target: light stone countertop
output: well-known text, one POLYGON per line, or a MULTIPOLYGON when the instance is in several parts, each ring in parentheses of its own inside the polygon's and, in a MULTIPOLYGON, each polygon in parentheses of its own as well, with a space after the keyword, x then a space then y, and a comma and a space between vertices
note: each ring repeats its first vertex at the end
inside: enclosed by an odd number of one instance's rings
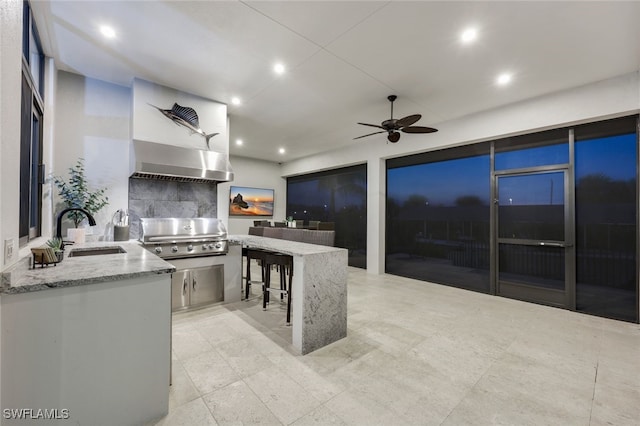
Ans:
POLYGON ((21 259, 18 263, 2 273, 2 285, 0 293, 6 295, 38 291, 55 288, 85 285, 129 279, 147 275, 171 273, 175 271, 175 267, 142 247, 136 240, 125 241, 89 243, 78 245, 69 245, 65 247, 65 254, 62 262, 42 268, 38 266, 34 269, 30 269, 31 259, 21 259), (121 246, 127 253, 86 256, 68 257, 70 251, 102 247, 116 247, 121 246))
POLYGON ((289 275, 291 282, 290 292, 292 313, 291 332, 293 347, 303 355, 307 354, 347 336, 347 308, 348 290, 347 286, 348 270, 348 249, 267 237, 248 235, 229 235, 228 240, 242 243, 244 247, 262 249, 292 256, 295 272, 289 275))
POLYGON ((287 240, 274 238, 250 235, 229 235, 228 238, 230 242, 240 243, 244 246, 250 248, 252 247, 269 250, 293 256, 302 256, 327 253, 345 251, 346 249, 336 247, 312 244, 287 240))

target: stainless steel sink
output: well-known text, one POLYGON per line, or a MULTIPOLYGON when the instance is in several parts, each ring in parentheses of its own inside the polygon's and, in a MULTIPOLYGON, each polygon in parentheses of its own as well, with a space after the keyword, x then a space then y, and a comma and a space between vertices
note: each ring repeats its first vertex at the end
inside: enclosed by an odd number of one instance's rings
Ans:
POLYGON ((72 249, 69 253, 68 257, 91 256, 112 254, 127 253, 122 247, 118 246, 107 246, 109 247, 82 248, 72 249))

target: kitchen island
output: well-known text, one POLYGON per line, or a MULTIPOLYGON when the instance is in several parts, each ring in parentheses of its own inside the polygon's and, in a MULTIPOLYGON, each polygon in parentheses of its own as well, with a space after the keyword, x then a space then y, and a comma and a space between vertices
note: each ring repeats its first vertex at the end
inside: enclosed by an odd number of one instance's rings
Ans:
MULTIPOLYGON (((110 242, 67 247, 64 260, 55 266, 29 269, 26 258, 2 274, 3 285, 0 291, 2 337, 1 384, 3 409, 57 410, 58 424, 89 424, 93 425, 142 424, 165 415, 168 410, 170 371, 171 317, 171 274, 176 268, 134 243, 110 242), (105 247, 122 247, 124 253, 69 257, 70 252, 105 247)), ((40 419, 17 420, 4 419, 2 424, 51 424, 40 419)))
POLYGON ((348 254, 346 249, 251 235, 230 235, 228 240, 240 242, 245 247, 263 249, 292 256, 294 262, 292 288, 292 342, 294 347, 304 355, 347 336, 347 276, 348 254))

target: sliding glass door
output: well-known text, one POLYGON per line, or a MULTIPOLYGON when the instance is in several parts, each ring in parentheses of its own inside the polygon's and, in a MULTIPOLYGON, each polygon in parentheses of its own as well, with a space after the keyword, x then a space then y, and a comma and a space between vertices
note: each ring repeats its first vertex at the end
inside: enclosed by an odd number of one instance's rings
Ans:
POLYGON ((465 146, 432 151, 387 160, 386 269, 388 273, 626 321, 639 322, 640 304, 639 274, 640 256, 639 208, 640 118, 635 115, 516 136, 465 146))

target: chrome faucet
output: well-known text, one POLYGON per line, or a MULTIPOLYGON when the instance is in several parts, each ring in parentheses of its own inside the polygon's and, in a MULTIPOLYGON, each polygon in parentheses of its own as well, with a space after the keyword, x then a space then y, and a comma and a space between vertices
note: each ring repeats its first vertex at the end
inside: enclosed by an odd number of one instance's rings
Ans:
POLYGON ((57 218, 56 225, 56 237, 61 239, 61 244, 60 248, 64 250, 64 242, 62 238, 62 219, 65 214, 70 211, 79 211, 83 213, 87 218, 90 226, 95 226, 96 222, 93 216, 85 209, 76 207, 68 208, 60 212, 57 218))

